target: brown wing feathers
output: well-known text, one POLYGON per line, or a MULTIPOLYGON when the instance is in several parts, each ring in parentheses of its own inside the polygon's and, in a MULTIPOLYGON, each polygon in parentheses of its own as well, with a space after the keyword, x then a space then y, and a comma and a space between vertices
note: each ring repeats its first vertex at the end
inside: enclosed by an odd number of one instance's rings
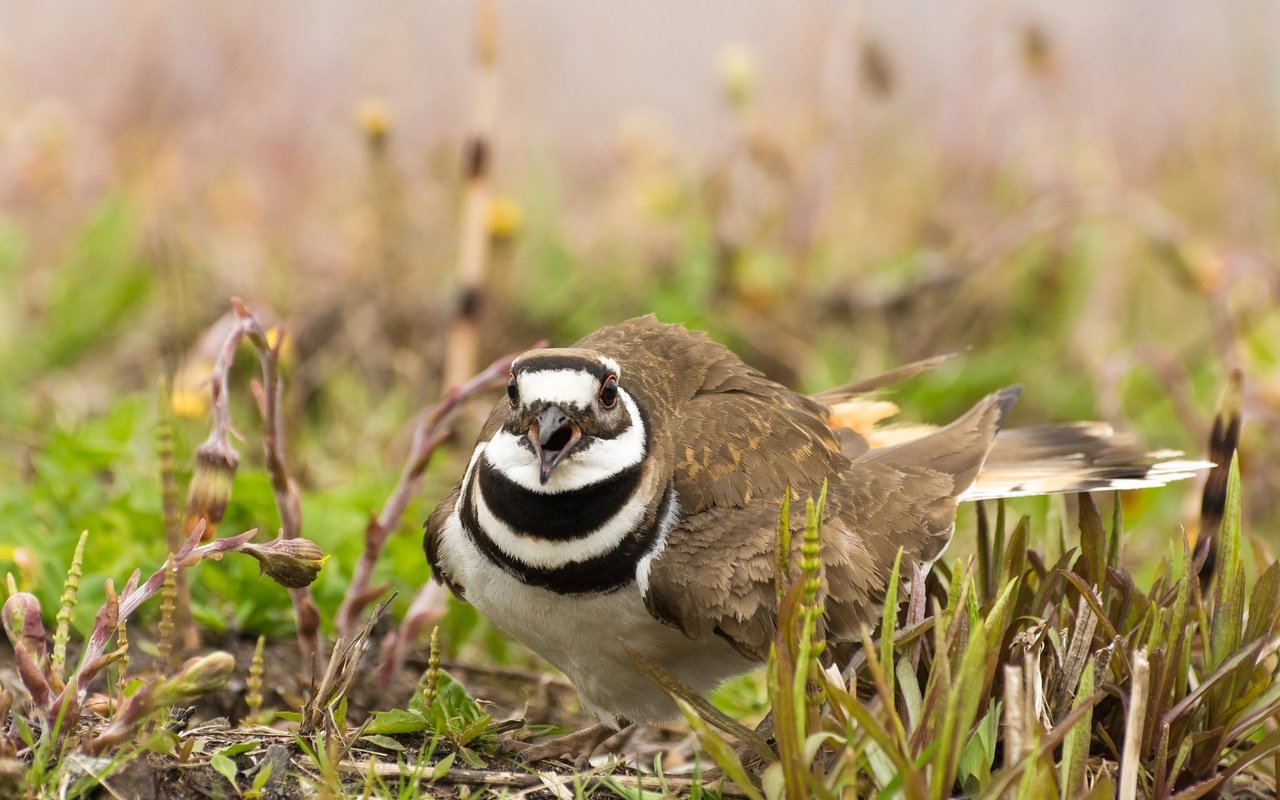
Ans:
MULTIPOLYGON (((829 486, 822 547, 828 636, 854 638, 861 624, 873 625, 893 561, 900 547, 909 561, 930 563, 947 546, 960 500, 1024 490, 1072 491, 1121 477, 1161 470, 1162 454, 1153 454, 1135 468, 1133 445, 1096 426, 1064 426, 997 433, 1021 391, 1016 386, 986 397, 953 423, 939 429, 913 428, 887 447, 872 429, 877 420, 897 410, 887 403, 870 410, 849 407, 855 395, 912 375, 944 359, 931 359, 809 399, 771 381, 705 336, 648 316, 599 330, 576 344, 615 358, 622 370, 621 383, 637 399, 650 427, 649 456, 677 492, 680 520, 641 582, 646 606, 654 616, 696 638, 720 635, 749 657, 764 658, 773 635, 775 611, 774 571, 777 528, 783 492, 790 485, 794 499, 816 496, 825 480, 829 486)), ((431 540, 444 520, 439 509, 428 525, 428 557, 437 566, 431 540)), ((1171 479, 1198 465, 1178 462, 1153 479, 1171 479)), ((803 525, 803 503, 793 503, 791 526, 798 534, 803 525)))
MULTIPOLYGON (((841 450, 840 436, 830 427, 827 408, 762 377, 734 358, 702 370, 697 389, 674 413, 675 486, 679 494, 683 522, 669 534, 665 550, 650 566, 646 603, 654 615, 696 638, 719 634, 748 656, 764 658, 773 635, 775 611, 774 572, 777 524, 784 488, 790 485, 797 500, 816 495, 825 479, 829 485, 823 548, 829 634, 838 637, 856 636, 858 624, 871 623, 898 548, 904 546, 909 559, 930 560, 946 545, 957 501, 981 466, 996 430, 1017 397, 1017 389, 991 395, 950 425, 916 441, 866 454, 851 462, 841 450)), ((792 528, 799 533, 803 524, 803 502, 793 504, 792 528)), ((717 355, 727 351, 708 343, 717 355)))
MULTIPOLYGON (((987 397, 966 415, 931 436, 848 463, 830 477, 824 530, 823 555, 829 635, 838 638, 855 637, 860 624, 872 625, 898 547, 904 547, 909 560, 932 561, 947 543, 959 496, 979 468, 999 424, 1017 395, 1014 389, 987 397)), ((772 639, 775 610, 773 563, 781 492, 740 507, 715 505, 687 518, 669 537, 666 551, 651 565, 647 603, 654 614, 696 638, 718 633, 750 657, 763 658, 772 639)), ((797 535, 803 527, 803 503, 794 503, 791 524, 797 535)))

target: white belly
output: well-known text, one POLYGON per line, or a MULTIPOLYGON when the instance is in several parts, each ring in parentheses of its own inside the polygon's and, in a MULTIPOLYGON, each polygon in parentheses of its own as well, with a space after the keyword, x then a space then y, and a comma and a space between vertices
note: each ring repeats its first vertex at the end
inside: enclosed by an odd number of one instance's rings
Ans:
POLYGON ((578 690, 584 708, 611 725, 617 715, 634 722, 667 720, 679 715, 670 697, 634 666, 622 648, 622 642, 662 665, 699 693, 710 690, 726 678, 748 671, 758 664, 743 657, 718 637, 696 642, 654 619, 644 607, 639 589, 632 582, 608 594, 563 595, 523 583, 486 559, 469 540, 455 516, 443 528, 441 555, 464 588, 467 599, 494 624, 562 670, 578 690))

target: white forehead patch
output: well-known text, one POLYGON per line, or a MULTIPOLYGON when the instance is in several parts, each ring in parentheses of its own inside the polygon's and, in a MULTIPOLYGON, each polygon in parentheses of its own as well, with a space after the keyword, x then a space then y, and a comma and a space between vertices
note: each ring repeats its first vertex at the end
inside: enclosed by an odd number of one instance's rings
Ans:
POLYGON ((589 407, 595 400, 599 393, 600 381, 596 376, 583 370, 567 369, 525 371, 517 375, 520 402, 527 406, 533 403, 554 403, 562 406, 573 405, 583 408, 589 407))

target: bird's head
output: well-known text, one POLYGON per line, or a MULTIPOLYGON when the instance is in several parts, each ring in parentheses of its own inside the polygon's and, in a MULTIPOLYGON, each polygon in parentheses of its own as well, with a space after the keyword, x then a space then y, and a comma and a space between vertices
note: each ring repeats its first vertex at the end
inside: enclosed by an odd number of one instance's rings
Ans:
POLYGON ((527 455, 526 463, 507 464, 507 472, 518 470, 531 478, 535 471, 540 485, 550 491, 573 488, 607 478, 643 458, 645 446, 644 430, 635 401, 625 388, 620 366, 611 358, 593 350, 569 348, 534 350, 522 355, 514 361, 507 385, 508 414, 502 430, 515 438, 527 455))

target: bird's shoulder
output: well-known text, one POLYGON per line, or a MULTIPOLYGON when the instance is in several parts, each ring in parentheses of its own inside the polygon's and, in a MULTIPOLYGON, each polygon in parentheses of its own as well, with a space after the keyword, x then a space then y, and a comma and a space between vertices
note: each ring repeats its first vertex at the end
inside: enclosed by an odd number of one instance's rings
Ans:
POLYGON ((576 346, 598 350, 620 362, 623 385, 638 398, 658 438, 657 448, 671 461, 672 478, 683 514, 693 514, 712 507, 743 507, 759 496, 779 497, 787 484, 812 491, 844 467, 845 461, 823 405, 772 380, 703 333, 659 322, 651 314, 603 328, 583 339, 576 346))
POLYGON ((462 491, 462 483, 460 480, 443 498, 428 517, 424 527, 423 549, 433 577, 444 585, 460 599, 465 599, 465 591, 456 574, 447 562, 442 547, 445 527, 454 511, 462 491))

